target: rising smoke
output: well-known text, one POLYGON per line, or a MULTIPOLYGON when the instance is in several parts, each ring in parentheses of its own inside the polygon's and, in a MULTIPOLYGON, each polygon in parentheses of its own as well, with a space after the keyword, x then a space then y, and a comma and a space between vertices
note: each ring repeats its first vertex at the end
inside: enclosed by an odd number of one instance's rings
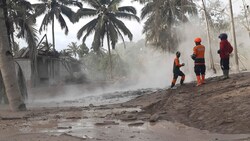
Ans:
MULTIPOLYGON (((117 91, 135 90, 145 88, 169 88, 172 80, 173 74, 173 62, 176 55, 166 52, 162 52, 153 48, 148 45, 145 45, 145 40, 140 40, 136 42, 126 42, 126 48, 124 48, 122 44, 116 46, 116 50, 112 53, 118 54, 124 63, 126 64, 126 74, 116 79, 108 85, 100 85, 100 83, 97 85, 84 85, 86 84, 58 87, 58 92, 52 92, 48 91, 48 93, 52 93, 52 95, 45 95, 41 94, 39 97, 46 101, 48 102, 48 96, 50 101, 60 101, 80 98, 84 96, 102 95, 106 93, 117 91)), ((206 78, 220 75, 222 74, 219 63, 220 61, 219 55, 216 53, 219 48, 219 44, 218 33, 215 31, 211 31, 211 50, 214 63, 217 72, 216 74, 211 70, 210 63, 211 58, 209 54, 209 48, 205 25, 200 25, 198 21, 192 21, 194 22, 179 26, 178 32, 179 32, 180 43, 176 50, 180 51, 181 55, 180 62, 187 64, 181 69, 186 75, 186 82, 195 81, 194 67, 194 63, 190 56, 191 56, 193 52, 194 42, 194 38, 198 37, 202 37, 202 43, 206 48, 206 54, 205 56, 207 69, 206 74, 206 78)), ((248 34, 244 28, 238 28, 236 33, 238 49, 240 60, 240 69, 243 70, 250 68, 248 61, 250 57, 249 38, 248 34)), ((235 73, 235 66, 234 55, 232 55, 231 60, 231 73, 235 73)), ((232 37, 229 30, 221 32, 228 33, 230 42, 233 46, 232 37)), ((99 78, 105 78, 100 74, 94 74, 99 78)), ((29 99, 37 99, 38 97, 32 97, 29 99)), ((177 82, 177 84, 179 83, 180 77, 177 82)), ((87 76, 90 80, 92 78, 87 76)))

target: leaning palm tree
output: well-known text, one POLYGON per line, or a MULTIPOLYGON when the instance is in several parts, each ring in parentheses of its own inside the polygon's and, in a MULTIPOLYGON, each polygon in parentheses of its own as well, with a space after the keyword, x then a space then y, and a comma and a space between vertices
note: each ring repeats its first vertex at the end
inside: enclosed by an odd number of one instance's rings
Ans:
POLYGON ((54 53, 55 51, 55 37, 54 33, 55 19, 56 18, 60 24, 61 28, 65 30, 65 34, 67 35, 69 30, 66 22, 63 16, 63 15, 67 17, 73 24, 74 22, 74 13, 69 6, 75 5, 79 7, 83 6, 80 4, 82 3, 72 0, 40 0, 38 0, 43 2, 41 3, 33 4, 33 5, 35 9, 36 16, 41 16, 39 15, 45 14, 43 20, 39 29, 39 32, 43 32, 42 31, 47 29, 49 23, 50 24, 52 21, 52 31, 53 49, 54 53))
POLYGON ((12 75, 17 73, 15 69, 13 56, 12 56, 10 48, 9 40, 7 34, 8 36, 6 25, 7 13, 6 1, 2 0, 0 0, 1 7, 0 8, 0 55, 0 73, 1 73, 6 93, 10 104, 11 109, 14 111, 26 110, 26 107, 23 101, 21 94, 21 92, 18 86, 18 83, 16 75, 12 75))
POLYGON ((197 12, 195 5, 192 1, 193 0, 135 0, 140 2, 143 3, 147 2, 146 3, 142 10, 141 17, 143 19, 147 19, 145 23, 143 31, 146 35, 146 40, 155 46, 165 51, 173 52, 178 44, 179 40, 177 34, 177 28, 178 24, 189 21, 188 20, 188 18, 187 14, 196 14, 197 12))
POLYGON ((18 38, 24 38, 26 41, 29 47, 29 55, 31 62, 31 76, 32 86, 36 85, 37 77, 38 73, 37 72, 36 51, 36 44, 37 40, 36 29, 34 28, 36 20, 34 15, 32 14, 33 10, 30 2, 29 2, 25 0, 19 1, 21 0, 7 0, 7 7, 6 7, 8 12, 7 21, 7 31, 10 42, 10 44, 14 50, 15 45, 14 36, 15 32, 16 33, 18 38))
MULTIPOLYGON (((6 9, 7 13, 6 18, 7 31, 11 48, 12 53, 14 56, 14 52, 18 51, 19 47, 15 41, 13 37, 24 38, 28 44, 29 50, 29 54, 31 69, 31 78, 32 86, 36 85, 37 76, 36 49, 35 45, 37 40, 36 31, 34 28, 34 23, 35 25, 36 20, 32 13, 33 11, 31 4, 27 1, 25 0, 19 1, 21 0, 7 0, 6 3, 6 9)), ((18 80, 19 87, 23 96, 27 95, 27 91, 25 79, 21 68, 19 64, 18 66, 18 72, 18 76, 19 82, 18 80)))
POLYGON ((86 24, 78 31, 77 36, 78 39, 82 38, 82 41, 85 42, 86 38, 92 33, 94 32, 94 38, 92 43, 92 47, 94 51, 98 52, 103 45, 104 38, 105 36, 107 37, 107 41, 109 56, 111 79, 112 77, 112 68, 111 49, 110 45, 111 43, 112 49, 115 49, 115 46, 118 41, 118 36, 120 36, 124 43, 124 37, 122 36, 128 36, 129 39, 132 40, 133 36, 129 29, 126 26, 119 18, 132 19, 136 19, 139 23, 139 19, 136 15, 136 10, 135 8, 131 6, 127 6, 117 7, 122 1, 123 0, 85 0, 86 3, 90 5, 91 8, 82 8, 77 11, 76 18, 77 19, 84 17, 94 16, 95 18, 86 24), (84 31, 85 35, 83 36, 84 31))

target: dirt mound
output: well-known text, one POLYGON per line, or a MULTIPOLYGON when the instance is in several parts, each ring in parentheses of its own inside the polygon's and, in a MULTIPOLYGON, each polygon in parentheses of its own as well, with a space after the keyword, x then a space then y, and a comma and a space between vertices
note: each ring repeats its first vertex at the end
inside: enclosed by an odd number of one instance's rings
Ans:
POLYGON ((234 74, 229 77, 231 79, 223 80, 219 77, 212 78, 207 80, 205 84, 199 87, 195 87, 195 83, 190 83, 173 90, 170 89, 157 91, 151 94, 142 96, 123 104, 123 106, 138 105, 142 105, 143 107, 144 113, 151 114, 160 114, 160 119, 183 123, 188 126, 195 127, 201 129, 219 133, 250 133, 250 73, 241 73, 239 74, 234 74))

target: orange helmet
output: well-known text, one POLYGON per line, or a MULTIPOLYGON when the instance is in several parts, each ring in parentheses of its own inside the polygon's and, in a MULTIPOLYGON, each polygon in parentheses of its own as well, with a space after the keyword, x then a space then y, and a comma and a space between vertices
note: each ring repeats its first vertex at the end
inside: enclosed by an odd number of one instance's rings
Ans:
POLYGON ((198 38, 195 38, 194 42, 196 42, 200 43, 201 42, 201 38, 197 37, 198 38))

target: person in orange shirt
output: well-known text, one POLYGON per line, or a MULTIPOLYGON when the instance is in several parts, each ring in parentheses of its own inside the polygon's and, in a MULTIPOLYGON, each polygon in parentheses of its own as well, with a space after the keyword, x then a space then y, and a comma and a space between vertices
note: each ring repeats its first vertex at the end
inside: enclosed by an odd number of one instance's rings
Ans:
POLYGON ((196 46, 193 49, 193 55, 192 53, 191 57, 194 61, 195 66, 194 67, 194 71, 196 75, 197 81, 197 85, 195 86, 200 86, 200 85, 205 83, 205 73, 206 69, 205 62, 205 46, 201 44, 201 38, 195 38, 195 40, 194 41, 196 46))
POLYGON ((171 88, 172 88, 174 87, 177 80, 178 76, 181 76, 181 80, 180 82, 181 86, 183 84, 185 79, 185 74, 180 70, 180 66, 181 67, 185 65, 184 63, 180 64, 179 59, 181 55, 181 54, 178 50, 176 53, 176 58, 174 60, 173 68, 173 72, 174 76, 171 84, 171 88))

